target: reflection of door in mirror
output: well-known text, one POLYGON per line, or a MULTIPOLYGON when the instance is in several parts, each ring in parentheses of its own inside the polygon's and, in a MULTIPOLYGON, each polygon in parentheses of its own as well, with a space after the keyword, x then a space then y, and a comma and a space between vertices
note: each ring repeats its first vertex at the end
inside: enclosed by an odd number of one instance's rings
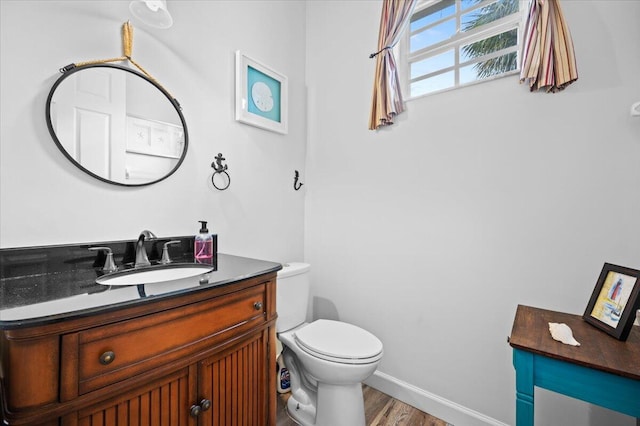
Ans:
POLYGON ((60 85, 51 106, 51 119, 54 130, 66 151, 81 165, 104 179, 121 182, 125 181, 125 154, 126 86, 125 73, 109 68, 95 68, 90 72, 76 73, 70 77, 70 84, 60 85))

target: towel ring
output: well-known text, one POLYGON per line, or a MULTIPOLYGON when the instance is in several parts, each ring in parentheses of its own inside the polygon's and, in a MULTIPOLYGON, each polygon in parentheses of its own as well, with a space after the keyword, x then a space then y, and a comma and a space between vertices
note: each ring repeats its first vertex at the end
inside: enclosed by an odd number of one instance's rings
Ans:
POLYGON ((219 190, 226 190, 230 185, 230 178, 229 174, 225 171, 220 171, 222 172, 214 172, 212 176, 211 181, 214 187, 219 190), (216 179, 216 176, 220 176, 218 177, 220 178, 216 179), (216 184, 216 180, 218 180, 218 184, 217 182, 216 184))
POLYGON ((227 189, 230 185, 230 177, 226 170, 228 169, 228 165, 222 163, 225 159, 220 152, 215 158, 215 161, 211 163, 211 167, 215 170, 211 178, 212 185, 217 189, 222 191, 227 189), (218 177, 216 180, 216 175, 218 177), (218 183, 215 182, 218 180, 218 183))

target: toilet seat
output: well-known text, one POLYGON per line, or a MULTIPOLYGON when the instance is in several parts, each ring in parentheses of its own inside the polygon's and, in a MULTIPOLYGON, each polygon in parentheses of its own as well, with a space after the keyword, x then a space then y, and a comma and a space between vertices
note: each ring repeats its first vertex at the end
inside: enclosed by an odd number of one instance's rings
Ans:
POLYGON ((313 356, 333 362, 351 364, 364 364, 376 362, 382 357, 383 346, 381 341, 371 333, 357 326, 343 322, 321 319, 307 325, 295 331, 294 338, 300 349, 313 356))

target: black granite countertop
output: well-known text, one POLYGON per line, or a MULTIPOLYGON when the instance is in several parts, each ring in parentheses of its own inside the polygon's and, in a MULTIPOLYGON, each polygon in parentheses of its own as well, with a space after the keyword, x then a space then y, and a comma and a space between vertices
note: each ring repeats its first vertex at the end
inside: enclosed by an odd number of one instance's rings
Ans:
MULTIPOLYGON (((72 317, 88 315, 182 294, 216 286, 229 285, 241 280, 280 270, 282 266, 278 263, 219 253, 213 258, 213 271, 206 274, 169 283, 162 283, 126 286, 111 286, 96 284, 95 279, 105 274, 101 270, 105 260, 104 252, 88 251, 90 247, 107 246, 113 250, 116 265, 121 269, 132 268, 135 241, 112 241, 107 242, 52 246, 0 249, 0 328, 11 328, 49 323, 72 317)), ((145 243, 151 264, 157 263, 161 256, 163 244, 171 240, 180 240, 180 244, 171 245, 169 249, 172 261, 178 263, 193 263, 193 237, 171 237, 154 240, 145 243)))

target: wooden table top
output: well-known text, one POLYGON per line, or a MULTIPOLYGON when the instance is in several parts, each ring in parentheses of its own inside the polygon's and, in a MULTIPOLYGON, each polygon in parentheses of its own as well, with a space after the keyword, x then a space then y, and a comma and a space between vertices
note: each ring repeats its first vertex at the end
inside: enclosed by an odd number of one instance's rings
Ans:
POLYGON ((625 377, 640 380, 640 327, 634 325, 626 342, 622 342, 585 322, 581 316, 531 307, 522 305, 518 305, 509 342, 512 347, 556 359, 604 371, 625 377), (582 346, 570 346, 555 340, 551 337, 548 326, 548 322, 565 323, 572 329, 574 337, 582 346))

